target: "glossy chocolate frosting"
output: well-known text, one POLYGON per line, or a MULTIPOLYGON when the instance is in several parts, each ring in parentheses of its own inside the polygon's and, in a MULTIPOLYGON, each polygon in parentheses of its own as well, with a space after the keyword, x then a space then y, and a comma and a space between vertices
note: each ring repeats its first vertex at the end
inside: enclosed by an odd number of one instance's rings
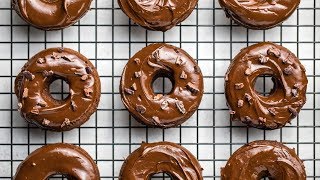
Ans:
POLYGON ((100 97, 100 82, 98 74, 95 68, 88 59, 79 53, 70 49, 64 48, 51 48, 40 52, 29 60, 22 69, 15 81, 15 90, 18 100, 18 109, 23 117, 29 122, 46 129, 57 131, 61 131, 70 130, 81 125, 88 120, 90 116, 94 113, 98 105, 100 97), (51 96, 49 87, 51 83, 59 78, 69 84, 69 96, 62 100, 56 100, 51 96))
POLYGON ((120 87, 120 91, 123 103, 132 115, 140 122, 148 126, 153 127, 167 128, 177 126, 187 120, 197 109, 201 101, 203 93, 203 77, 199 67, 196 63, 186 52, 179 48, 165 44, 153 44, 144 48, 132 57, 128 62, 124 69, 121 80, 120 87), (159 77, 168 77, 171 81, 173 85, 172 91, 165 95, 159 94, 155 94, 152 88, 152 83, 159 77))
POLYGON ((20 16, 27 22, 33 26, 40 29, 47 30, 55 30, 62 29, 71 25, 75 24, 80 18, 86 14, 90 7, 92 0, 12 0, 13 7, 20 16))
POLYGON ((118 3, 124 13, 136 23, 145 28, 150 30, 161 31, 166 31, 170 29, 186 19, 191 13, 197 4, 198 0, 118 0, 118 3))
POLYGON ((155 174, 161 173, 165 173, 169 175, 172 179, 177 180, 202 180, 202 169, 199 163, 195 157, 185 148, 174 143, 166 142, 159 142, 157 143, 142 143, 141 147, 131 153, 122 166, 119 177, 119 180, 149 180, 155 174))
POLYGON ((36 150, 29 155, 19 166, 13 179, 16 180, 46 180, 51 176, 60 174, 65 176, 69 179, 78 180, 100 180, 100 177, 98 167, 88 153, 80 147, 69 144, 58 143, 58 144, 46 145, 36 150))
POLYGON ((269 179, 280 180, 306 180, 306 175, 305 168, 302 162, 296 154, 294 149, 290 149, 281 143, 274 141, 255 141, 243 146, 234 153, 233 154, 228 161, 225 167, 221 169, 221 180, 259 180, 268 177, 269 179))
POLYGON ((300 3, 300 0, 219 0, 220 5, 224 10, 227 16, 228 17, 232 18, 235 22, 248 28, 257 29, 267 29, 271 28, 280 24, 293 14, 293 13, 297 8, 300 3))
POLYGON ((233 60, 226 74, 225 83, 225 93, 228 104, 231 110, 232 120, 239 120, 251 126, 264 129, 276 129, 284 126, 297 116, 303 105, 305 104, 306 100, 307 79, 304 66, 300 62, 298 58, 291 52, 287 49, 281 46, 267 42, 253 45, 242 50, 233 60), (274 83, 274 87, 272 90, 270 95, 265 96, 258 93, 254 88, 257 77, 262 76, 263 75, 270 75, 274 83))

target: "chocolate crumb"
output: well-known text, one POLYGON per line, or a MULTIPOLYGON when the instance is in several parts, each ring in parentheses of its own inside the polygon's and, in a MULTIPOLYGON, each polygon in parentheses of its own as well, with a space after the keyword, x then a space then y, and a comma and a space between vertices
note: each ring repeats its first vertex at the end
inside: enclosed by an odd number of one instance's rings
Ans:
POLYGON ((160 120, 158 116, 153 116, 152 118, 154 122, 158 125, 162 125, 161 124, 160 120))
POLYGON ((199 92, 199 88, 198 90, 195 85, 189 82, 188 84, 187 82, 186 88, 193 94, 197 94, 199 92))
POLYGON ((81 79, 83 81, 87 80, 89 76, 90 75, 86 74, 82 76, 81 79))
POLYGON ((158 95, 154 96, 153 100, 154 98, 154 100, 158 100, 162 98, 164 96, 161 94, 156 94, 158 95))
POLYGON ((292 89, 291 92, 293 96, 293 97, 297 97, 298 91, 297 89, 292 89))
POLYGON ((244 101, 242 100, 238 100, 237 106, 240 108, 243 107, 244 101))
POLYGON ((62 59, 70 62, 74 62, 74 60, 69 58, 70 57, 68 57, 64 55, 60 57, 62 58, 62 59))
POLYGON ((266 123, 266 118, 260 117, 258 119, 260 123, 264 123, 262 124, 266 123))
POLYGON ((187 75, 184 70, 183 72, 182 70, 180 77, 180 79, 187 79, 187 75))
POLYGON ((185 60, 184 62, 180 56, 177 56, 175 63, 177 65, 181 66, 187 63, 186 62, 185 60))
POLYGON ((238 90, 242 89, 244 86, 244 84, 242 83, 236 83, 235 85, 235 89, 238 90))
POLYGON ((61 125, 61 129, 62 128, 66 126, 70 126, 71 125, 71 121, 67 118, 66 117, 64 121, 61 125))
POLYGON ((158 62, 160 59, 159 50, 156 51, 155 50, 152 54, 152 57, 156 59, 158 62))
POLYGON ((140 78, 142 74, 142 72, 140 71, 135 72, 134 74, 136 78, 140 78))
POLYGON ((247 93, 245 93, 245 99, 249 102, 250 106, 253 102, 252 101, 252 96, 247 93))
POLYGON ((48 77, 54 75, 54 73, 51 69, 50 71, 44 70, 42 73, 42 74, 44 77, 48 77))
POLYGON ((135 91, 137 90, 137 86, 136 83, 134 83, 131 85, 131 89, 135 91))
POLYGON ((167 100, 164 100, 160 105, 161 109, 164 110, 169 106, 169 104, 167 100))
POLYGON ((71 100, 71 108, 74 112, 75 111, 77 110, 77 106, 75 102, 76 101, 71 100))
POLYGON ((24 88, 24 89, 23 93, 22 98, 27 98, 28 96, 28 88, 24 88))
POLYGON ((277 49, 273 47, 273 48, 268 49, 267 54, 271 56, 273 56, 277 58, 279 58, 281 56, 281 52, 277 49))
POLYGON ((140 59, 139 58, 135 58, 134 60, 136 64, 140 64, 140 59))
POLYGON ((146 112, 146 108, 142 105, 136 105, 136 111, 140 113, 140 114, 144 114, 146 112))
POLYGON ((276 116, 276 112, 277 113, 275 109, 276 108, 268 108, 269 113, 273 116, 276 116))
POLYGON ((41 64, 45 63, 45 59, 43 58, 39 58, 37 61, 37 63, 41 64))
POLYGON ((249 76, 253 73, 252 72, 251 68, 247 68, 245 71, 245 75, 249 76))
POLYGON ((87 74, 91 74, 93 72, 92 68, 87 66, 85 69, 87 73, 87 74))
POLYGON ((134 91, 133 90, 128 88, 124 88, 124 90, 127 94, 132 95, 134 94, 134 91))
POLYGON ((34 80, 35 76, 31 73, 28 71, 24 71, 23 73, 24 77, 30 81, 34 80))
POLYGON ((269 58, 263 55, 260 55, 259 60, 260 63, 263 64, 267 63, 269 60, 269 58))
POLYGON ((48 119, 43 119, 42 124, 42 125, 47 126, 51 123, 50 122, 48 119))
POLYGON ((185 114, 186 112, 186 110, 182 101, 176 100, 175 105, 176 103, 176 106, 180 112, 180 113, 185 114))
POLYGON ((91 87, 89 88, 84 88, 84 93, 86 97, 91 97, 91 93, 93 93, 93 89, 91 87))
POLYGON ((291 75, 293 72, 294 68, 290 65, 284 69, 284 73, 287 75, 291 75))

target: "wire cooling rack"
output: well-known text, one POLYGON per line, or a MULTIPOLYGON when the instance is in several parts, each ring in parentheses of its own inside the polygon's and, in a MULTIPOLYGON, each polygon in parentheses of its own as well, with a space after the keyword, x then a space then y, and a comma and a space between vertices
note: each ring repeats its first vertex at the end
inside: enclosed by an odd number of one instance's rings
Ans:
MULTIPOLYGON (((47 32, 35 29, 25 24, 11 8, 10 0, 0 0, 0 7, 0 126, 0 179, 10 179, 14 174, 17 166, 30 153, 37 148, 49 143, 64 142, 79 145, 90 153, 97 163, 100 170, 102 179, 116 179, 124 159, 144 141, 149 142, 161 141, 165 140, 179 143, 191 151, 199 160, 204 169, 203 174, 206 179, 220 179, 220 169, 235 150, 247 142, 259 139, 277 140, 283 142, 290 147, 294 147, 299 155, 304 161, 309 179, 320 179, 320 78, 320 10, 320 0, 303 0, 299 8, 290 19, 280 26, 267 31, 255 31, 242 28, 228 20, 216 0, 199 0, 198 6, 186 21, 166 33, 147 31, 129 21, 119 8, 116 0, 93 0, 91 11, 77 24, 61 31, 47 32), (224 95, 224 75, 232 57, 236 55, 241 48, 262 41, 272 41, 288 48, 298 56, 306 67, 309 81, 307 96, 307 102, 297 119, 291 124, 279 130, 265 131, 247 127, 240 124, 230 122, 224 95), (41 130, 33 126, 27 125, 17 112, 17 101, 13 91, 13 85, 15 77, 25 62, 36 53, 46 48, 60 46, 72 48, 79 51, 90 59, 97 68, 101 77, 102 87, 101 102, 97 112, 93 115, 89 121, 80 128, 69 132, 57 133, 41 130), (183 48, 198 61, 204 75, 205 93, 199 109, 189 120, 180 127, 164 130, 147 128, 141 125, 131 118, 121 102, 118 88, 121 72, 129 57, 146 45, 154 42, 166 42, 183 48)), ((67 85, 56 81, 54 88, 56 97, 65 97, 67 90, 67 85)), ((169 87, 165 80, 156 81, 155 90, 165 90, 169 87)), ((260 83, 260 90, 267 90, 268 82, 264 78, 260 83)), ((158 176, 161 180, 166 176, 158 176)))

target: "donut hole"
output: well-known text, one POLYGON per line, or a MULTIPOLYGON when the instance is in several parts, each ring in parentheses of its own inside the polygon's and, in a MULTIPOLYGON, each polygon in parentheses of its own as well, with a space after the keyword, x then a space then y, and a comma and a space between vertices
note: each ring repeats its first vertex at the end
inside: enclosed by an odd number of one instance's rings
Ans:
POLYGON ((170 174, 164 173, 158 173, 153 175, 152 175, 150 179, 151 180, 168 179, 173 179, 171 175, 170 177, 170 174))
POLYGON ((256 78, 254 82, 254 88, 256 92, 257 93, 262 96, 268 96, 272 95, 276 88, 276 78, 271 75, 267 75, 261 75, 256 78))
POLYGON ((173 77, 171 73, 165 72, 159 72, 153 79, 152 84, 152 88, 153 92, 156 96, 158 94, 166 95, 170 94, 173 90, 174 85, 174 81, 172 77, 173 77))
POLYGON ((64 79, 60 78, 59 79, 55 79, 50 82, 49 88, 49 92, 52 98, 58 101, 62 101, 66 99, 69 95, 69 85, 64 79))

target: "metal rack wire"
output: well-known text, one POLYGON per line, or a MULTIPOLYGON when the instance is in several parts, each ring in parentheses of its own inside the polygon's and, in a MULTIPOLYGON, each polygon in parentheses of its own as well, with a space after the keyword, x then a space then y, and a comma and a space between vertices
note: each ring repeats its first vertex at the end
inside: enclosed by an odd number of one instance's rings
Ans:
MULTIPOLYGON (((4 84, 0 88, 0 179, 9 179, 14 175, 17 165, 33 150, 45 144, 57 142, 66 142, 79 145, 88 151, 96 161, 100 169, 102 179, 116 179, 125 157, 140 145, 141 141, 151 142, 164 140, 179 143, 186 147, 197 157, 204 168, 204 179, 219 179, 220 169, 235 150, 246 143, 258 139, 278 140, 291 147, 295 147, 297 152, 304 161, 307 171, 308 179, 320 179, 320 131, 319 74, 316 68, 320 63, 320 0, 306 0, 301 2, 301 6, 292 17, 281 26, 267 31, 253 31, 240 27, 226 19, 222 10, 218 4, 217 0, 200 0, 198 6, 186 21, 166 33, 147 31, 130 22, 121 11, 118 6, 116 0, 93 0, 91 11, 77 24, 63 31, 47 32, 37 30, 25 24, 11 8, 10 0, 1 0, 0 5, 0 78, 4 84), (289 48, 299 56, 302 62, 306 66, 309 83, 307 95, 308 101, 302 110, 298 118, 293 123, 279 130, 271 131, 265 131, 249 128, 240 124, 230 122, 224 96, 223 81, 225 71, 231 59, 242 48, 261 41, 273 41, 289 48), (79 51, 88 57, 98 69, 102 84, 102 96, 100 106, 89 122, 80 128, 70 132, 56 133, 42 131, 35 127, 26 124, 17 113, 16 100, 13 90, 14 79, 20 68, 32 55, 41 50, 53 46, 63 46, 72 48, 79 51), (181 47, 191 54, 197 60, 204 74, 205 90, 203 101, 199 109, 189 121, 177 128, 163 130, 146 128, 132 119, 121 103, 118 88, 121 70, 130 56, 146 45, 155 42, 165 42, 181 47)), ((63 98, 67 92, 67 86, 60 83, 55 93, 63 98)), ((167 85, 163 79, 163 85, 158 87, 166 89, 167 85)), ((166 175, 156 176, 161 179, 165 179, 166 175)), ((268 85, 263 81, 264 88, 268 85)))

